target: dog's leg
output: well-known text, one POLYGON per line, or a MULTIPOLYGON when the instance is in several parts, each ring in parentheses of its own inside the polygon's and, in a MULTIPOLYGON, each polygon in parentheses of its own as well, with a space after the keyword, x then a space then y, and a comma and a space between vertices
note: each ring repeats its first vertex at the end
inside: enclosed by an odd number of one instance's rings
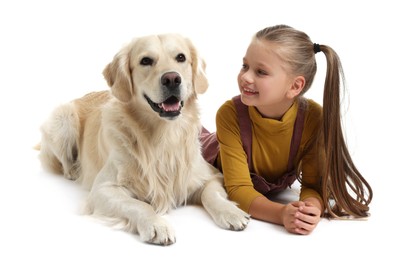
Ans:
POLYGON ((39 157, 44 167, 56 172, 62 172, 67 179, 75 180, 79 176, 80 166, 79 168, 77 142, 78 142, 80 122, 74 106, 71 102, 60 106, 56 108, 49 119, 41 128, 42 134, 42 138, 40 146, 40 153, 39 157))
POLYGON ((110 217, 127 222, 127 230, 139 234, 142 241, 154 244, 163 245, 170 245, 176 242, 174 230, 168 222, 161 216, 157 215, 151 205, 135 198, 129 190, 123 186, 117 185, 114 180, 108 180, 107 174, 102 174, 106 169, 100 172, 89 195, 86 206, 87 214, 92 214, 110 217))
POLYGON ((207 211, 212 217, 216 223, 218 225, 223 228, 237 231, 245 229, 249 221, 250 217, 247 213, 240 209, 238 207, 236 204, 228 199, 226 192, 223 186, 223 181, 222 175, 218 174, 209 181, 205 185, 201 194, 201 200, 202 204, 207 211))

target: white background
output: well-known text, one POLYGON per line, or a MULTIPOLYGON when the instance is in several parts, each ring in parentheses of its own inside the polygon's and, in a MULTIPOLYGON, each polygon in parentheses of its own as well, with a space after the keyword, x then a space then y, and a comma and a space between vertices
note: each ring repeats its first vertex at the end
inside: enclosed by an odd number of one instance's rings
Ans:
MULTIPOLYGON (((0 154, 0 259, 157 259, 277 259, 341 259, 374 258, 400 259, 404 257, 405 211, 402 198, 405 178, 405 108, 404 103, 405 85, 405 18, 399 1, 255 1, 156 1, 152 0, 138 1, 23 1, 16 0, 0 2, 0 154), (348 142, 354 161, 374 190, 370 219, 366 221, 351 221, 323 220, 310 236, 291 235, 279 226, 252 220, 246 230, 241 232, 226 231, 217 227, 202 208, 191 206, 179 208, 166 215, 177 233, 177 243, 168 247, 154 246, 140 242, 138 236, 114 230, 78 213, 81 202, 86 193, 76 184, 43 170, 32 147, 40 140, 39 127, 55 106, 91 91, 108 89, 101 72, 121 46, 135 37, 150 34, 172 32, 184 34, 194 42, 207 62, 207 73, 210 83, 207 93, 199 97, 203 124, 211 131, 215 130, 214 119, 217 108, 225 101, 238 93, 236 79, 245 50, 253 34, 264 27, 282 23, 307 32, 314 42, 330 45, 339 53, 345 70, 348 87, 343 105, 344 119, 348 142)), ((323 54, 317 54, 319 72, 313 87, 307 96, 321 102, 325 58, 323 54)))

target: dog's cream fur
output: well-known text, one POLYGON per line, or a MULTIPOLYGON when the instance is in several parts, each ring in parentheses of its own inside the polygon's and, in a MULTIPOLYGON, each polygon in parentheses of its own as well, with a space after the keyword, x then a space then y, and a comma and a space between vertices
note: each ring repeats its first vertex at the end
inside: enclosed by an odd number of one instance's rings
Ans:
POLYGON ((95 92, 56 108, 49 119, 42 127, 42 138, 40 146, 40 160, 47 169, 63 173, 66 178, 76 180, 90 189, 86 205, 87 213, 98 215, 123 221, 129 231, 139 234, 142 241, 157 244, 167 245, 175 242, 175 235, 171 226, 161 215, 178 206, 188 203, 202 204, 218 225, 224 229, 241 230, 248 224, 249 216, 228 199, 223 187, 221 174, 202 158, 199 138, 201 127, 197 102, 197 95, 206 91, 208 85, 204 70, 204 64, 190 40, 175 34, 139 37, 118 51, 111 63, 107 65, 103 73, 111 91, 95 92))

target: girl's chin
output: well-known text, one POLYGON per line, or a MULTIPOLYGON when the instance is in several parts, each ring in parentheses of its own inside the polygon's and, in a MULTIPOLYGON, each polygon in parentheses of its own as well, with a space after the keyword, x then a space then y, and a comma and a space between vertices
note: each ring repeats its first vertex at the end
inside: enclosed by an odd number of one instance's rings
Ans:
POLYGON ((256 104, 256 99, 257 101, 256 97, 258 96, 258 94, 250 93, 249 94, 241 93, 241 100, 244 104, 248 106, 252 106, 256 104))

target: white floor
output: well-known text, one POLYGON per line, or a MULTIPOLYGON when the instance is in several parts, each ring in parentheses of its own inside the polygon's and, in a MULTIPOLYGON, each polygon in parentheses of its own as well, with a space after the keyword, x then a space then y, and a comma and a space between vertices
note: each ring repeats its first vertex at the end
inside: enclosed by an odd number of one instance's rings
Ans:
MULTIPOLYGON (((176 0, 139 3, 135 1, 101 1, 97 3, 82 1, 41 1, 0 2, 0 120, 0 163, 0 259, 266 259, 282 258, 287 259, 401 259, 405 258, 405 207, 403 202, 406 170, 403 166, 406 145, 404 115, 406 42, 402 36, 405 19, 396 1, 368 1, 368 7, 361 3, 339 4, 332 9, 322 1, 304 1, 278 3, 257 0, 214 4, 176 0), (219 229, 201 207, 187 206, 174 210, 166 216, 177 232, 177 243, 167 247, 154 246, 140 242, 137 235, 111 229, 89 217, 80 215, 78 211, 86 192, 74 183, 42 170, 37 157, 37 151, 32 149, 39 139, 39 126, 54 106, 94 90, 108 89, 100 72, 125 42, 139 35, 168 31, 184 33, 194 41, 206 60, 210 86, 208 92, 200 97, 203 124, 211 130, 215 130, 214 119, 217 108, 227 99, 237 93, 236 78, 248 42, 252 34, 263 27, 283 22, 307 32, 316 43, 332 45, 340 55, 347 76, 348 92, 342 107, 348 143, 356 165, 373 187, 374 197, 371 207, 371 217, 365 221, 351 221, 323 220, 310 236, 289 235, 282 227, 253 220, 243 232, 235 232, 219 229)), ((319 73, 308 97, 321 101, 324 57, 318 54, 319 73)), ((294 191, 283 195, 290 199, 297 195, 294 191)))
MULTIPOLYGON (((181 207, 164 216, 172 223, 177 235, 177 240, 175 244, 167 247, 155 246, 141 242, 138 236, 110 228, 90 217, 79 215, 79 209, 86 192, 73 182, 67 180, 60 176, 43 171, 36 158, 37 152, 27 147, 23 149, 8 150, 15 155, 1 158, 7 158, 7 171, 3 173, 0 192, 2 209, 0 227, 2 244, 0 253, 1 259, 137 259, 141 256, 150 259, 173 258, 180 259, 230 259, 285 257, 289 259, 324 259, 329 255, 329 259, 340 259, 345 256, 351 259, 359 259, 391 257, 387 259, 398 259, 403 253, 405 227, 401 225, 403 219, 401 206, 384 193, 387 184, 376 182, 377 178, 370 178, 376 193, 371 209, 371 219, 356 221, 322 220, 316 230, 310 236, 300 236, 287 233, 282 227, 255 220, 251 220, 246 230, 238 232, 224 230, 215 225, 203 208, 196 206, 181 207)), ((295 187, 282 196, 287 199, 294 199, 299 191, 295 187)), ((379 173, 370 171, 368 177, 379 173)), ((397 190, 388 192, 396 196, 397 190)))

